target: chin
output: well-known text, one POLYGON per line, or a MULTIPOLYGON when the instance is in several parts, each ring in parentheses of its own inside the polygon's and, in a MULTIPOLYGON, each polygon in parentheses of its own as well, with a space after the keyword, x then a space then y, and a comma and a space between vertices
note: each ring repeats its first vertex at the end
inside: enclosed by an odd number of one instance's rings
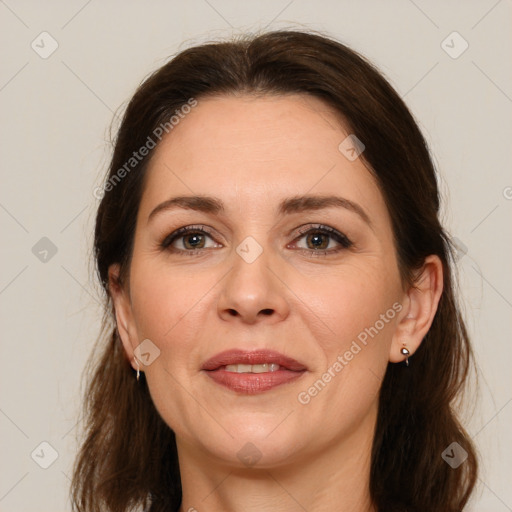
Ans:
POLYGON ((301 449, 307 442, 304 436, 304 431, 292 429, 290 424, 285 429, 283 425, 278 426, 282 418, 274 418, 273 422, 269 420, 267 413, 264 418, 258 422, 255 415, 254 422, 246 421, 245 423, 241 422, 236 425, 226 425, 227 430, 234 436, 222 436, 223 439, 212 443, 213 439, 209 437, 207 443, 202 443, 206 449, 215 457, 223 460, 226 464, 240 467, 257 468, 270 468, 290 464, 297 458, 301 449))

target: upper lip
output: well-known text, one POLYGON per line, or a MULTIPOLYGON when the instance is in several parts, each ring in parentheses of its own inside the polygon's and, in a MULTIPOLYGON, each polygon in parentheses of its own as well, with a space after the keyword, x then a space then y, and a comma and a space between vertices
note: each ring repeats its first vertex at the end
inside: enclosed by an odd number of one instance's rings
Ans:
POLYGON ((225 365, 238 364, 249 364, 251 365, 269 363, 274 363, 293 371, 302 371, 307 369, 304 365, 292 358, 275 351, 263 349, 259 349, 251 351, 236 349, 230 349, 217 354, 205 362, 200 369, 205 370, 215 370, 225 365))

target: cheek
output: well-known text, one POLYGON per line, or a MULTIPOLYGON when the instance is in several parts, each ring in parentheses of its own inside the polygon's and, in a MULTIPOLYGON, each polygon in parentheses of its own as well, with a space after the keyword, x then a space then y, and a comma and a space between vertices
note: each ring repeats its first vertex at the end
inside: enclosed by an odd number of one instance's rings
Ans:
POLYGON ((310 317, 308 321, 311 325, 315 323, 320 325, 316 338, 326 354, 332 358, 332 353, 341 350, 357 338, 363 341, 369 328, 376 337, 374 328, 377 323, 379 339, 390 338, 394 327, 395 311, 392 307, 398 296, 399 288, 392 272, 386 272, 381 261, 366 261, 366 264, 348 265, 336 272, 317 276, 313 279, 304 279, 304 275, 292 286, 306 307, 302 306, 302 311, 310 317))
POLYGON ((317 283, 307 299, 314 305, 314 313, 322 318, 321 324, 329 327, 314 334, 318 348, 322 353, 321 362, 312 376, 304 385, 298 398, 299 404, 307 404, 309 413, 326 419, 325 429, 336 431, 342 425, 355 424, 362 419, 375 401, 388 365, 390 345, 396 324, 398 290, 397 283, 377 267, 372 269, 368 268, 354 268, 333 279, 317 283))
POLYGON ((150 332, 160 338, 168 332, 178 320, 186 315, 187 311, 191 310, 201 297, 201 292, 207 284, 197 274, 193 275, 179 269, 171 272, 165 262, 150 256, 145 258, 134 259, 130 278, 132 294, 133 309, 138 329, 146 335, 150 332))
POLYGON ((351 428, 358 424, 374 404, 387 368, 392 337, 395 330, 397 315, 402 306, 394 299, 398 298, 396 283, 384 279, 378 280, 375 274, 366 274, 363 279, 356 276, 330 281, 329 285, 322 288, 323 292, 311 293, 310 299, 315 301, 315 313, 321 316, 322 323, 329 327, 322 332, 314 334, 318 348, 322 353, 322 362, 301 389, 301 393, 297 398, 299 403, 306 406, 309 414, 313 417, 325 418, 324 428, 326 433, 351 428))
MULTIPOLYGON (((196 371, 198 362, 201 358, 200 347, 197 342, 200 336, 204 332, 205 316, 212 310, 211 295, 207 292, 215 293, 215 286, 218 281, 212 272, 200 273, 173 269, 172 273, 164 264, 145 260, 132 265, 132 305, 137 332, 140 340, 148 338, 160 349, 162 357, 157 368, 163 364, 170 371, 181 373, 187 370, 196 371)), ((148 373, 154 373, 152 368, 147 368, 148 373)))
POLYGON ((205 348, 199 346, 198 341, 203 330, 205 310, 211 307, 205 294, 214 284, 209 276, 191 275, 187 277, 187 273, 169 270, 148 261, 138 267, 132 264, 132 306, 139 340, 148 339, 158 347, 158 358, 144 369, 152 399, 157 409, 173 429, 180 431, 180 425, 191 425, 194 421, 189 393, 183 391, 183 382, 190 386, 190 378, 197 375, 201 352, 205 348))

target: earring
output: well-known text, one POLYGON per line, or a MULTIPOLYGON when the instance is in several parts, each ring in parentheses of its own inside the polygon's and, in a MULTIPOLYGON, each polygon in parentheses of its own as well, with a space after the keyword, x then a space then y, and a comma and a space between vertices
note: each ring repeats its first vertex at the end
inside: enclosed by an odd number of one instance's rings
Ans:
POLYGON ((137 381, 139 381, 140 375, 140 367, 136 357, 134 357, 134 361, 136 364, 137 365, 136 376, 137 381))
POLYGON ((405 362, 406 366, 409 366, 409 362, 408 357, 410 354, 410 352, 406 347, 404 342, 404 346, 401 349, 401 354, 406 356, 405 362))

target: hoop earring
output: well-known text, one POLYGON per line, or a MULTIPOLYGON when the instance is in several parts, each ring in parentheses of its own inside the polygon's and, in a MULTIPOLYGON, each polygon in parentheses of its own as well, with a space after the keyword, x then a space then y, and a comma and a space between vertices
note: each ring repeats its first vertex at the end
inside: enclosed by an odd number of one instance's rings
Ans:
POLYGON ((404 342, 404 346, 401 349, 401 354, 406 356, 405 363, 406 366, 409 366, 409 360, 408 356, 410 355, 410 352, 406 347, 404 342))

